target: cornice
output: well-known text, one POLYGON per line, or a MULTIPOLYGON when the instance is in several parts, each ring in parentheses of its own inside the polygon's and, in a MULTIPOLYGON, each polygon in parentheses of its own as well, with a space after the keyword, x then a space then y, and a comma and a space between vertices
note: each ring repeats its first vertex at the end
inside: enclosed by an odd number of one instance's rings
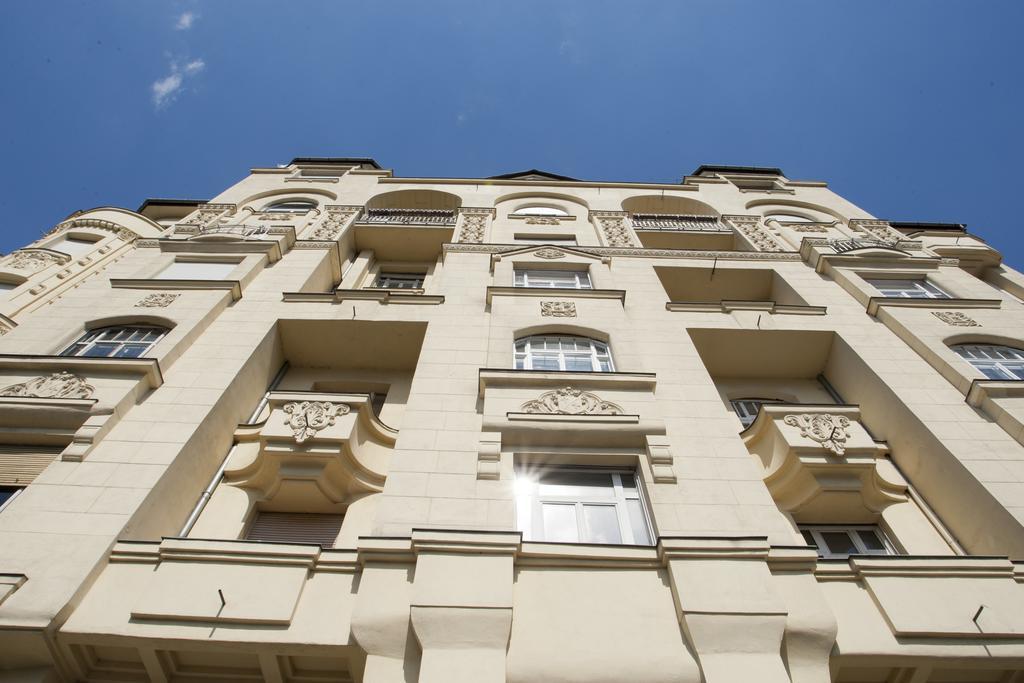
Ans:
POLYGON ((562 288, 489 286, 486 290, 486 301, 490 305, 494 296, 526 297, 539 298, 547 297, 581 299, 595 299, 618 300, 624 304, 626 294, 626 290, 562 288))
POLYGON ((737 310, 743 310, 776 314, 807 315, 826 315, 827 307, 821 306, 778 304, 774 301, 753 301, 723 300, 718 302, 694 302, 672 301, 666 303, 666 310, 677 312, 715 312, 730 313, 737 310))
POLYGON ((413 178, 397 177, 388 177, 379 179, 380 184, 468 185, 483 186, 522 186, 538 188, 547 187, 617 188, 627 188, 661 190, 679 190, 685 192, 695 192, 700 191, 698 187, 677 184, 614 182, 535 180, 452 178, 433 178, 417 177, 413 178))
POLYGON ((40 372, 63 370, 73 371, 78 374, 87 374, 139 375, 144 376, 151 388, 156 388, 162 385, 163 379, 158 360, 151 358, 114 358, 13 354, 0 354, 0 370, 28 370, 40 372))
POLYGON ((577 387, 615 389, 638 389, 652 391, 657 383, 656 373, 603 372, 548 371, 486 368, 480 368, 478 375, 478 396, 482 399, 487 388, 491 386, 512 386, 551 387, 572 386, 577 387))
POLYGON ((230 292, 233 300, 238 301, 242 295, 240 282, 236 280, 206 280, 184 279, 119 279, 111 278, 110 283, 112 288, 135 289, 183 290, 226 290, 230 292))
POLYGON ((439 305, 444 303, 446 297, 439 295, 428 295, 412 290, 375 289, 338 289, 332 292, 286 292, 282 294, 282 301, 289 302, 340 303, 347 300, 355 300, 376 301, 383 304, 439 305))
POLYGON ((967 308, 972 309, 999 309, 1002 303, 1002 299, 983 299, 949 298, 943 299, 927 298, 923 299, 896 297, 870 297, 866 309, 867 313, 872 316, 876 316, 880 307, 893 307, 936 309, 942 310, 967 308))
MULTIPOLYGON (((702 259, 736 260, 743 261, 750 260, 801 261, 800 253, 791 251, 771 252, 753 252, 722 250, 683 250, 616 247, 567 247, 556 244, 531 246, 563 250, 571 249, 577 252, 590 254, 597 257, 612 256, 622 256, 644 258, 702 259)), ((471 243, 444 243, 443 252, 503 254, 524 250, 524 245, 475 244, 471 243)))

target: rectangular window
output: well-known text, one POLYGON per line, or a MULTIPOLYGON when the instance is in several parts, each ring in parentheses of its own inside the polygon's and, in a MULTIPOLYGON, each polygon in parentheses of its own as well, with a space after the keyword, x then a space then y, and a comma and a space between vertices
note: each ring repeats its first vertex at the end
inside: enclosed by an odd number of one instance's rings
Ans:
POLYGON ((333 547, 341 528, 343 515, 335 514, 293 513, 258 511, 245 535, 245 540, 279 543, 293 543, 318 544, 324 547, 333 547))
POLYGON ((569 246, 575 246, 577 243, 576 238, 572 236, 561 235, 555 236, 516 234, 514 238, 516 243, 541 245, 546 244, 569 246))
POLYGON ((897 554, 894 548, 877 525, 862 525, 858 526, 834 525, 801 526, 800 530, 806 542, 817 549, 819 557, 826 559, 841 559, 853 555, 892 555, 897 554))
POLYGON ((952 296, 926 280, 902 279, 869 279, 868 282, 873 286, 885 297, 948 299, 952 296))
POLYGON ((586 271, 548 270, 515 270, 515 287, 536 287, 582 289, 592 289, 591 279, 586 271))
POLYGON ((231 273, 238 264, 234 262, 213 262, 175 261, 154 277, 159 279, 194 280, 223 280, 231 273))
POLYGON ((534 467, 527 466, 518 469, 516 474, 517 520, 525 540, 568 543, 651 545, 653 536, 643 497, 638 485, 636 472, 632 470, 562 466, 534 467))
POLYGON ((381 272, 377 277, 373 287, 377 288, 400 289, 422 289, 425 279, 425 274, 419 273, 407 273, 381 272))

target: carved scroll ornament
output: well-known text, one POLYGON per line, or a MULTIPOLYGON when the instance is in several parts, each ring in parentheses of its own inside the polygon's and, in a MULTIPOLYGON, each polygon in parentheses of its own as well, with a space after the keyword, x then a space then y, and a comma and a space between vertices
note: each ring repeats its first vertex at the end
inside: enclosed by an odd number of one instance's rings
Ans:
POLYGON ((556 249, 546 248, 535 251, 534 255, 540 258, 549 259, 559 259, 565 257, 565 253, 556 249))
POLYGON ((0 390, 0 396, 5 397, 67 398, 78 399, 90 399, 94 391, 94 387, 86 382, 83 378, 65 371, 61 371, 45 377, 38 377, 25 382, 11 385, 0 390))
POLYGON ((951 326, 970 327, 980 327, 981 325, 974 319, 961 312, 953 311, 933 311, 932 315, 951 326))
POLYGON ((613 403, 605 401, 596 395, 573 387, 565 387, 560 389, 544 393, 537 399, 523 404, 521 410, 526 413, 545 414, 594 415, 619 415, 623 413, 621 407, 613 403))
POLYGON ((808 438, 818 443, 824 448, 833 452, 838 455, 844 454, 849 436, 848 429, 850 425, 850 421, 847 417, 828 414, 802 414, 798 415, 788 415, 784 417, 785 424, 799 428, 801 437, 808 438))
POLYGON ((150 294, 145 297, 135 304, 135 307, 166 307, 175 301, 180 295, 179 293, 160 292, 150 294))
POLYGON ((540 301, 541 315, 547 317, 576 317, 577 314, 575 302, 555 301, 540 301))
POLYGON ((301 443, 314 436, 319 431, 334 424, 337 416, 346 414, 350 412, 349 406, 327 402, 303 401, 284 404, 283 409, 288 415, 285 423, 292 429, 296 443, 301 443))

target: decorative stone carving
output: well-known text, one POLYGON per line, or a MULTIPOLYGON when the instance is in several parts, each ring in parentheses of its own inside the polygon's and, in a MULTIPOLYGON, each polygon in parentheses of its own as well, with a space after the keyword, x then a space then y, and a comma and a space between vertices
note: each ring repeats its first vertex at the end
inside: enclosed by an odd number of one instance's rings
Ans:
POLYGON ((145 297, 136 304, 135 307, 167 307, 181 295, 177 293, 159 292, 150 294, 145 297))
POLYGON ((65 371, 61 371, 44 377, 40 377, 21 383, 8 386, 0 390, 0 396, 5 397, 67 398, 78 399, 90 399, 94 391, 94 387, 86 382, 83 378, 65 371))
POLYGON ((540 301, 541 315, 547 317, 576 317, 576 306, 574 302, 556 301, 540 301))
POLYGON ((861 219, 851 219, 848 224, 851 230, 868 235, 885 242, 897 243, 906 239, 904 235, 891 227, 888 221, 861 219))
POLYGON ((208 203, 200 205, 195 212, 185 219, 182 223, 204 227, 212 223, 217 219, 233 214, 237 205, 231 204, 214 204, 208 203))
POLYGON ((626 224, 624 212, 603 212, 591 211, 590 216, 598 225, 607 245, 614 247, 630 247, 635 246, 630 230, 626 224))
POLYGON ((827 233, 828 230, 827 226, 819 225, 786 225, 786 227, 796 232, 803 233, 827 233))
POLYGON ((48 236, 62 232, 77 227, 83 227, 99 229, 112 233, 121 239, 127 242, 131 242, 137 239, 139 235, 133 231, 110 221, 103 220, 92 218, 76 218, 61 223, 45 234, 48 236))
POLYGON ((552 216, 531 216, 524 219, 524 223, 531 225, 560 225, 560 221, 559 218, 552 216))
POLYGON ((136 248, 159 248, 160 245, 159 240, 153 239, 140 239, 135 242, 136 248))
POLYGON ((480 243, 484 240, 488 218, 493 215, 493 209, 464 209, 460 211, 462 222, 458 241, 464 243, 480 243))
POLYGON ((620 415, 623 411, 618 405, 605 401, 596 395, 576 388, 568 386, 557 390, 546 392, 537 399, 523 404, 522 411, 526 413, 543 414, 598 415, 620 415))
POLYGON ((68 262, 71 260, 69 256, 64 256, 46 251, 40 250, 20 250, 13 253, 4 265, 9 268, 34 272, 55 264, 60 265, 68 262))
POLYGON ((968 327, 981 327, 980 323, 961 312, 955 311, 933 311, 932 315, 949 325, 953 326, 968 327))
POLYGON ((351 409, 347 405, 328 402, 304 401, 285 404, 282 409, 288 414, 286 423, 293 431, 296 443, 301 443, 314 436, 319 431, 334 424, 337 416, 349 413, 351 409))
POLYGON ((540 258, 547 259, 559 259, 565 257, 565 253, 557 249, 545 248, 534 252, 534 255, 540 258))
POLYGON ((788 415, 784 417, 785 424, 799 428, 801 437, 808 438, 818 443, 823 447, 839 455, 844 454, 846 441, 849 437, 850 420, 844 416, 835 416, 826 413, 824 414, 810 414, 788 415))
POLYGON ((724 220, 743 236, 758 250, 762 252, 780 252, 786 250, 762 224, 760 216, 732 216, 722 216, 724 220))
POLYGON ((340 206, 326 206, 326 213, 322 222, 307 235, 303 239, 319 241, 332 241, 337 240, 347 223, 356 216, 362 207, 357 206, 340 206))

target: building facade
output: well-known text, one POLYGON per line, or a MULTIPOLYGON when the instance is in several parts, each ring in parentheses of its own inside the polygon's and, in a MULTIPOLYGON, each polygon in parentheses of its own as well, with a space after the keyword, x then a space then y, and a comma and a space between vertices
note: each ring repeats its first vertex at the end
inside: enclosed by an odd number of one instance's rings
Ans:
POLYGON ((1018 683, 1024 678, 1024 277, 963 225, 884 222, 815 182, 789 180, 779 169, 703 166, 677 184, 583 181, 534 170, 486 179, 399 178, 369 159, 301 158, 282 168, 260 168, 209 201, 148 200, 136 211, 106 207, 77 213, 0 262, 0 681, 343 682, 1018 683))

